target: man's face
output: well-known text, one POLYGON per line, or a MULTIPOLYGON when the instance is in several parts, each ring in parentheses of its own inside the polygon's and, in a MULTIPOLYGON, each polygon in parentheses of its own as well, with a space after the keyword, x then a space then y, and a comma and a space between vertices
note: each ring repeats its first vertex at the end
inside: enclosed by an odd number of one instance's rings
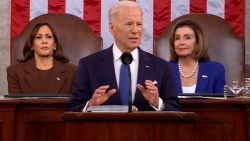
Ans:
POLYGON ((125 8, 120 8, 118 13, 115 16, 114 20, 110 22, 110 30, 114 37, 115 42, 120 50, 123 52, 126 51, 130 52, 134 50, 136 48, 140 46, 143 29, 143 23, 142 14, 139 8, 131 7, 127 7, 125 8))

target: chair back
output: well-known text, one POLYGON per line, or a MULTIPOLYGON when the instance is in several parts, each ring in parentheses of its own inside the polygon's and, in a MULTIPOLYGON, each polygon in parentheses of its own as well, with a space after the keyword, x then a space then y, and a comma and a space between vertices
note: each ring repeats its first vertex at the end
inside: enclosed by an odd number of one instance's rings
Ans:
POLYGON ((25 42, 28 38, 33 28, 37 23, 46 22, 50 24, 54 30, 54 31, 58 38, 58 41, 61 45, 63 49, 64 55, 67 56, 72 64, 78 65, 79 59, 96 52, 102 50, 102 38, 96 35, 88 25, 87 23, 86 23, 80 18, 74 15, 63 13, 51 13, 43 15, 42 15, 30 21, 25 27, 19 36, 14 37, 12 41, 12 64, 14 64, 19 63, 15 60, 24 58, 23 57, 23 49, 25 42))
POLYGON ((166 60, 170 60, 170 51, 169 49, 170 45, 169 40, 171 32, 175 24, 181 21, 186 20, 192 20, 200 25, 206 37, 208 44, 208 50, 210 59, 221 63, 224 65, 226 74, 226 81, 229 85, 233 81, 237 81, 242 82, 244 75, 244 68, 245 64, 244 60, 245 58, 244 47, 244 43, 243 39, 237 36, 234 32, 230 25, 222 18, 215 15, 209 14, 189 14, 180 17, 172 21, 163 33, 159 37, 154 40, 154 54, 166 60))

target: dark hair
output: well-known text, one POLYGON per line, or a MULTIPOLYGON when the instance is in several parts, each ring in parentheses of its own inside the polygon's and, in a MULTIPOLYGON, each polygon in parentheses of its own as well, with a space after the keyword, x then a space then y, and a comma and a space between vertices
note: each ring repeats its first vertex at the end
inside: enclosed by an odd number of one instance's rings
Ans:
POLYGON ((53 55, 54 59, 65 63, 70 61, 69 60, 66 56, 64 56, 62 47, 61 46, 58 41, 58 39, 53 29, 49 23, 39 23, 35 25, 30 34, 28 38, 25 43, 23 50, 23 54, 24 58, 23 59, 19 59, 16 61, 21 62, 25 62, 29 60, 34 57, 34 52, 32 48, 34 40, 39 30, 42 26, 48 26, 52 33, 54 40, 54 41, 56 44, 57 45, 55 50, 53 51, 53 55))
POLYGON ((194 32, 196 40, 197 46, 195 49, 195 52, 194 59, 203 61, 208 60, 209 60, 208 49, 208 47, 206 39, 200 26, 196 23, 190 20, 185 20, 176 24, 173 29, 170 36, 170 60, 173 61, 177 61, 179 57, 175 51, 174 45, 175 39, 175 34, 177 29, 185 26, 191 28, 194 32))

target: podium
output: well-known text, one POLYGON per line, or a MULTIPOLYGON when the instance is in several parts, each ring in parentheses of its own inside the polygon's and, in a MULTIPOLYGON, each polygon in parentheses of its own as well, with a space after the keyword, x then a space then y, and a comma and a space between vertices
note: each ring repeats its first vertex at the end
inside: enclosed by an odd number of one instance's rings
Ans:
POLYGON ((127 113, 78 113, 64 112, 68 104, 68 98, 20 98, 14 99, 4 98, 0 98, 0 141, 64 141, 72 139, 79 140, 110 140, 121 140, 128 139, 128 141, 137 140, 141 140, 145 141, 150 140, 175 140, 211 141, 250 141, 250 98, 209 99, 180 99, 183 112, 149 112, 127 113))
POLYGON ((189 112, 149 112, 127 113, 95 113, 69 112, 63 114, 63 118, 66 123, 66 141, 80 141, 84 140, 89 141, 89 140, 98 141, 139 141, 137 140, 148 141, 192 141, 192 137, 194 130, 194 124, 198 119, 197 113, 189 112))
POLYGON ((229 98, 225 99, 207 98, 201 99, 181 99, 182 111, 190 111, 194 112, 199 115, 199 119, 195 126, 194 140, 197 141, 250 141, 250 98, 229 98))
POLYGON ((64 113, 68 102, 68 98, 0 98, 0 141, 65 141, 65 121, 61 117, 62 113, 64 113))

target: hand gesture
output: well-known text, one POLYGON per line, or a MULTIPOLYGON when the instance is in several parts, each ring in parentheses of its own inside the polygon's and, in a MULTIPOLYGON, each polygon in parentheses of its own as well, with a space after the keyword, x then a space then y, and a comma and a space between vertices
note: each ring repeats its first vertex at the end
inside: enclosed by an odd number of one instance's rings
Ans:
POLYGON ((116 93, 116 89, 112 89, 107 92, 106 92, 109 87, 109 85, 104 85, 106 86, 101 86, 95 90, 95 91, 92 97, 89 102, 89 106, 95 106, 100 105, 107 101, 109 98, 111 96, 116 93))
POLYGON ((150 103, 151 104, 156 107, 158 108, 159 102, 159 94, 158 89, 151 80, 145 80, 145 87, 140 84, 137 84, 137 87, 141 92, 145 99, 149 101, 150 103))

